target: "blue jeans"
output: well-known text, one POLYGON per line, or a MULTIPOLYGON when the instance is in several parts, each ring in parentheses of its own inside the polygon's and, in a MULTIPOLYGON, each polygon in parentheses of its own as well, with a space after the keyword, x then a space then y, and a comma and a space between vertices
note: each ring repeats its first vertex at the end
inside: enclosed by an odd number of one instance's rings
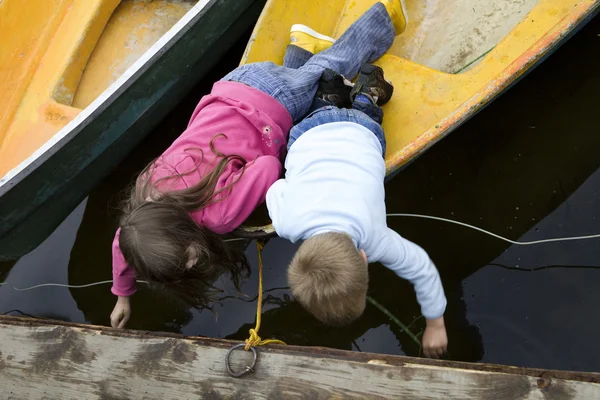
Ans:
POLYGON ((365 113, 356 109, 341 109, 334 106, 325 106, 314 111, 303 120, 291 129, 288 141, 288 151, 295 141, 305 132, 320 125, 336 122, 352 122, 365 127, 375 134, 381 145, 382 149, 382 156, 385 156, 386 146, 386 139, 381 125, 375 121, 365 113))
POLYGON ((317 90, 320 77, 325 69, 329 68, 351 79, 357 74, 361 65, 366 62, 371 62, 381 57, 391 46, 395 38, 395 30, 388 14, 382 3, 376 3, 344 32, 331 47, 311 57, 308 61, 298 68, 292 68, 285 66, 279 66, 270 62, 262 62, 243 65, 237 68, 222 79, 244 83, 268 94, 280 102, 289 112, 295 122, 301 121, 310 108, 317 90))
MULTIPOLYGON (((313 55, 312 53, 297 46, 289 44, 285 53, 283 66, 296 69, 299 68, 308 62, 313 55)), ((353 102, 352 108, 362 112, 381 125, 383 120, 383 110, 376 105, 369 102, 365 102, 358 100, 353 102)), ((331 103, 322 99, 315 97, 308 111, 308 115, 320 108, 333 105, 331 103)))

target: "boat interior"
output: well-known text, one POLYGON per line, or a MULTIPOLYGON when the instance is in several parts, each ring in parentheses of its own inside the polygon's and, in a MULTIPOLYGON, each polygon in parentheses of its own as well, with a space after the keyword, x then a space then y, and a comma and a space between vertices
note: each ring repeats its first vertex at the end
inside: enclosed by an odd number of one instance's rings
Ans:
POLYGON ((92 102, 136 61, 194 5, 197 1, 171 0, 60 0, 35 2, 35 7, 29 4, 25 7, 23 0, 1 0, 0 5, 0 32, 11 33, 3 35, 0 50, 0 139, 0 178, 6 174, 34 152, 92 102))

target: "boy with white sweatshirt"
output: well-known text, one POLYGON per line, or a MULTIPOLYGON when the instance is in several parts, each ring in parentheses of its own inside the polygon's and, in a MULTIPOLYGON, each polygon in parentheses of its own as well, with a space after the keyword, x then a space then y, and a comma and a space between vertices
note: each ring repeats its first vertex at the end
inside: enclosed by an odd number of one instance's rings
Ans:
MULTIPOLYGON (((447 304, 438 271, 424 250, 387 227, 384 184, 385 170, 385 137, 381 126, 383 111, 376 105, 383 105, 391 96, 393 87, 385 81, 381 68, 364 63, 351 93, 352 109, 341 109, 334 106, 328 106, 317 109, 291 130, 285 164, 286 172, 285 179, 278 180, 267 192, 266 202, 273 225, 278 235, 293 242, 304 240, 291 262, 288 272, 289 284, 296 299, 320 321, 334 325, 343 325, 359 317, 365 309, 368 280, 368 262, 379 262, 413 284, 427 324, 422 341, 425 356, 438 358, 446 351, 447 339, 443 316, 447 304)), ((343 77, 328 69, 323 75, 321 89, 318 94, 325 100, 344 98, 343 77)))

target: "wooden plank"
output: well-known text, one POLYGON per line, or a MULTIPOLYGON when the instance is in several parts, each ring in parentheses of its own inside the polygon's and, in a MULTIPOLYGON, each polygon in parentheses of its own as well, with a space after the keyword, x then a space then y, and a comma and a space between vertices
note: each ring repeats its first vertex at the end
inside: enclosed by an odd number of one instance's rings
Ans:
MULTIPOLYGON (((353 399, 371 398, 448 399, 591 399, 600 398, 600 374, 554 371, 440 361, 352 352, 320 348, 288 346, 270 346, 261 348, 256 373, 240 378, 232 378, 226 373, 224 361, 227 351, 235 342, 177 335, 131 331, 51 321, 2 316, 0 320, 0 385, 2 398, 55 399, 206 399, 336 398, 353 399)), ((238 351, 232 356, 233 368, 241 368, 252 357, 249 353, 238 351)))

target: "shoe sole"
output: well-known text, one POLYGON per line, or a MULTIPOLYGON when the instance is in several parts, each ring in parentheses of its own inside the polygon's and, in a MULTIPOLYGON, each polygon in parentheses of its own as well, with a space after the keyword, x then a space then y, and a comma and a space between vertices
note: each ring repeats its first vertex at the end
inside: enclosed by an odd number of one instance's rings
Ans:
POLYGON ((384 99, 379 97, 377 104, 381 106, 387 103, 391 98, 393 94, 394 89, 393 85, 386 80, 384 74, 383 69, 374 65, 370 64, 363 64, 360 69, 360 73, 368 75, 375 73, 382 79, 386 87, 385 90, 388 97, 384 99))
POLYGON ((296 24, 291 27, 290 32, 291 33, 296 32, 300 32, 305 33, 315 38, 333 43, 335 42, 335 39, 317 32, 311 28, 305 25, 301 24, 296 24))

